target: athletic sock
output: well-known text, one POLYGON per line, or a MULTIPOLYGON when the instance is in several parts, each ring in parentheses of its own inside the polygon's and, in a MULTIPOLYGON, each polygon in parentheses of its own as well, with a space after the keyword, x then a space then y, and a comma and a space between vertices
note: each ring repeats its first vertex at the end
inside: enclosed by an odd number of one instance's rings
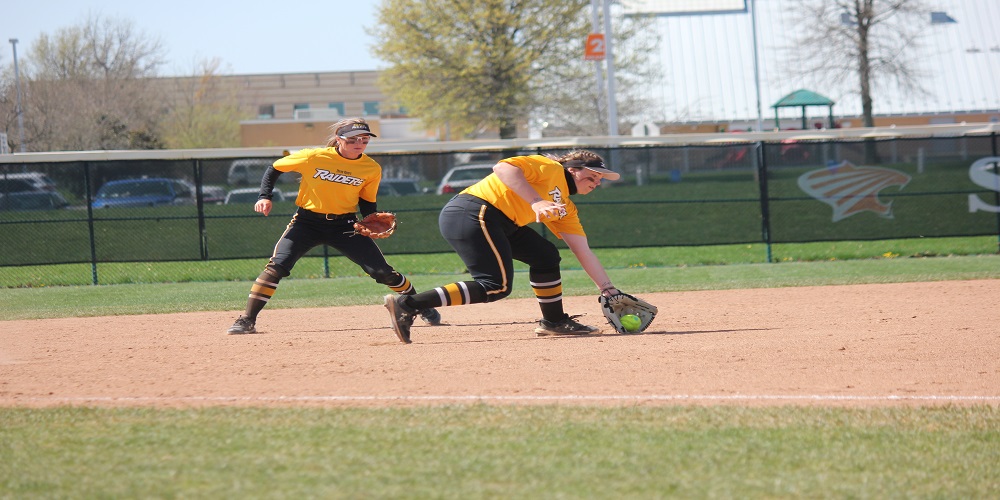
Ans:
POLYGON ((281 278, 270 273, 266 268, 258 277, 251 289, 245 311, 245 315, 255 321, 257 316, 274 294, 281 278))
POLYGON ((562 288, 561 275, 559 271, 543 271, 529 270, 529 281, 540 307, 543 318, 549 321, 559 321, 565 318, 565 315, 562 298, 562 288))

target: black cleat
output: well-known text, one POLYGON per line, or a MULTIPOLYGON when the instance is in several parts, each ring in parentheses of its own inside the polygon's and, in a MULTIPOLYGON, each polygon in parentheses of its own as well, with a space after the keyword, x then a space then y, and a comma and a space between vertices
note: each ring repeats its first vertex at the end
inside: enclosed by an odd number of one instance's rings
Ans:
POLYGON ((419 315, 423 321, 427 324, 431 326, 437 326, 441 325, 441 314, 434 308, 429 308, 419 311, 419 315))
POLYGON ((543 337, 550 336, 586 335, 598 332, 599 328, 584 325, 575 321, 572 317, 567 315, 564 319, 554 322, 543 319, 539 321, 539 327, 535 329, 536 336, 543 337))
POLYGON ((405 296, 394 294, 389 294, 384 297, 384 304, 390 315, 392 328, 401 343, 411 343, 410 336, 410 329, 414 321, 416 313, 402 303, 405 296))
POLYGON ((255 321, 246 316, 240 316, 232 326, 227 331, 228 334, 251 334, 256 333, 255 325, 255 321))

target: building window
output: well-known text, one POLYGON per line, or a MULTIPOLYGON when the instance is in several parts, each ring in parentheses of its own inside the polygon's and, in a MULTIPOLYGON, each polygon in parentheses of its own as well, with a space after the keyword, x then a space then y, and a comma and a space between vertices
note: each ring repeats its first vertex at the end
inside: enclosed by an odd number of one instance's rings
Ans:
POLYGON ((269 104, 267 105, 260 105, 258 111, 258 119, 272 119, 274 116, 274 104, 269 104))
POLYGON ((346 116, 345 109, 345 102, 329 102, 328 105, 328 109, 334 109, 338 111, 341 116, 346 116))
POLYGON ((363 104, 363 114, 366 116, 379 115, 379 102, 375 101, 365 101, 363 104))
POLYGON ((298 110, 309 109, 310 107, 308 103, 295 103, 293 106, 293 111, 298 110))

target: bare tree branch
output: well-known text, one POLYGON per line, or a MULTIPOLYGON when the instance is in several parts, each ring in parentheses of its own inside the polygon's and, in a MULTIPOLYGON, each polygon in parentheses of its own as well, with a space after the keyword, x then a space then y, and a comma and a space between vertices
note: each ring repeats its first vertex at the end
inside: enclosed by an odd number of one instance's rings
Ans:
POLYGON ((923 76, 914 57, 922 41, 922 33, 928 22, 929 9, 923 0, 800 0, 795 13, 795 29, 794 46, 786 49, 790 67, 796 75, 805 77, 822 87, 816 90, 828 93, 840 89, 845 82, 856 82, 853 91, 861 97, 864 126, 874 126, 874 106, 871 93, 875 87, 927 94, 921 83, 923 76))

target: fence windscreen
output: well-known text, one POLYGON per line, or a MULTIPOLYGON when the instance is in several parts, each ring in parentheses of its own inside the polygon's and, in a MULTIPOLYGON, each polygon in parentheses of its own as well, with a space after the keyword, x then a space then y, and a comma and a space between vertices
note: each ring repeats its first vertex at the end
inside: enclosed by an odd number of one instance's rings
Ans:
MULTIPOLYGON (((668 146, 658 145, 591 148, 623 175, 621 181, 605 183, 589 195, 575 197, 592 248, 772 243, 1000 235, 1000 183, 996 134, 976 136, 805 141, 745 142, 668 146)), ((0 164, 0 266, 267 258, 294 211, 299 178, 285 173, 279 179, 270 217, 253 212, 262 173, 276 158, 236 157, 230 158, 136 159, 0 164)), ((396 212, 401 223, 394 237, 378 242, 385 254, 451 252, 436 228, 439 210, 452 196, 477 179, 466 178, 506 157, 521 154, 560 154, 567 150, 514 150, 371 154, 383 166, 383 184, 377 201, 380 209, 396 212)), ((318 247, 310 255, 337 255, 332 249, 318 247)), ((559 240, 539 225, 537 229, 553 242, 559 240)))

